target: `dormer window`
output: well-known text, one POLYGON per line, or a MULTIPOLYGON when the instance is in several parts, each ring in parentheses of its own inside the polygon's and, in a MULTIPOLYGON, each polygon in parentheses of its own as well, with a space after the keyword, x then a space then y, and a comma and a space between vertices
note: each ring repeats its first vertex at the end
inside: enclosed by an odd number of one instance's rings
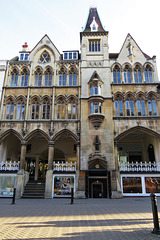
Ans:
POLYGON ((96 21, 95 22, 95 17, 93 17, 93 20, 91 24, 90 25, 91 31, 98 31, 98 25, 96 21))
POLYGON ((78 51, 64 51, 63 54, 63 60, 77 60, 78 58, 78 51))
POLYGON ((29 53, 20 53, 20 61, 28 61, 29 59, 29 53))

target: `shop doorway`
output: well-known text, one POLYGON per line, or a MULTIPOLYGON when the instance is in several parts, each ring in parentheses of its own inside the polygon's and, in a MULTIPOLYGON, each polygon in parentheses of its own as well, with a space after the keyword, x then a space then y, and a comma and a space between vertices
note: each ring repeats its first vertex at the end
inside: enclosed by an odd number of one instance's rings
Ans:
POLYGON ((103 183, 98 181, 94 182, 91 184, 91 197, 94 198, 102 198, 103 194, 103 183))
POLYGON ((88 180, 89 180, 89 196, 87 197, 92 198, 107 198, 107 177, 92 177, 90 176, 88 180))
POLYGON ((26 170, 29 174, 29 180, 34 180, 35 176, 35 172, 36 162, 35 158, 29 157, 27 157, 25 163, 25 172, 26 170))

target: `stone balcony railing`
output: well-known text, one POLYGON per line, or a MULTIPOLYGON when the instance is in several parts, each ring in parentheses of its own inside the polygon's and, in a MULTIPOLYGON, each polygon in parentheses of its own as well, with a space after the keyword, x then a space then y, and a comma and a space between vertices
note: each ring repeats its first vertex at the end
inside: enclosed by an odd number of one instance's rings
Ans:
POLYGON ((53 171, 56 171, 61 172, 59 171, 64 172, 75 172, 76 170, 76 162, 72 163, 74 162, 53 162, 53 171))
POLYGON ((135 162, 127 162, 123 163, 119 163, 119 168, 120 172, 159 172, 160 170, 160 161, 159 163, 153 162, 154 163, 148 162, 139 162, 141 163, 135 162))
POLYGON ((5 161, 7 162, 0 162, 0 171, 18 171, 19 169, 19 164, 21 163, 17 162, 9 162, 5 161))

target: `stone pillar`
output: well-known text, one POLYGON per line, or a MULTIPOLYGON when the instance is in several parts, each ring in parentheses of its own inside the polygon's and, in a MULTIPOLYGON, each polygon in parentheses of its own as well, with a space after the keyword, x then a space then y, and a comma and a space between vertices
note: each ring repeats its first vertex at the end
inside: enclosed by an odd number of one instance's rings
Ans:
POLYGON ((79 172, 80 168, 80 142, 77 142, 76 149, 76 154, 77 160, 76 164, 77 164, 76 168, 79 172))
POLYGON ((45 191, 45 198, 52 198, 52 193, 53 177, 53 167, 54 151, 54 142, 52 141, 49 142, 48 157, 48 169, 46 173, 45 191))
POLYGON ((21 144, 21 149, 20 164, 20 169, 17 174, 16 181, 16 197, 19 198, 22 196, 24 190, 25 180, 25 170, 24 172, 25 163, 26 151, 27 143, 26 141, 22 141, 21 144))
POLYGON ((39 164, 39 155, 37 155, 36 158, 35 171, 35 180, 38 180, 38 176, 39 164))

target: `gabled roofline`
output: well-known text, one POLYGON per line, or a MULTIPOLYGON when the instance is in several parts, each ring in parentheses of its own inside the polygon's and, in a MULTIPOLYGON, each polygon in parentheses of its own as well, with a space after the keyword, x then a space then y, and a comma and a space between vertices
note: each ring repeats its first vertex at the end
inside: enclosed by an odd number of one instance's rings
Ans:
POLYGON ((53 43, 50 38, 49 38, 47 34, 45 34, 35 46, 30 52, 30 55, 42 40, 43 39, 46 37, 47 37, 55 48, 58 52, 60 54, 59 50, 57 48, 53 43))

